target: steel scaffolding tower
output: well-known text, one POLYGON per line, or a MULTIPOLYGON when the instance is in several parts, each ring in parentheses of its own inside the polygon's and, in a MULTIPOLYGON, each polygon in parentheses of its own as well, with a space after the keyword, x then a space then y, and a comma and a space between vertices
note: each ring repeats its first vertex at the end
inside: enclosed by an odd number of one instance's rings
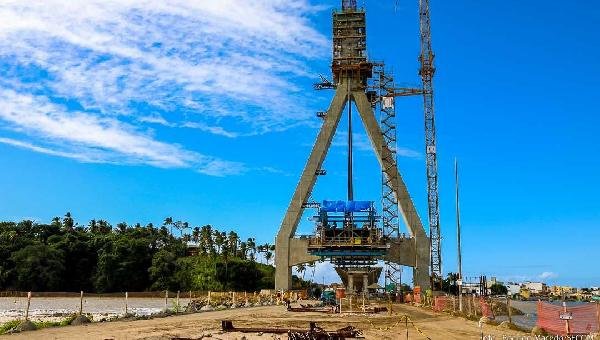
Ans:
MULTIPOLYGON (((390 151, 383 159, 382 166, 382 221, 384 236, 391 239, 397 239, 400 237, 399 226, 399 218, 398 202, 394 192, 392 183, 396 180, 394 177, 396 173, 391 171, 397 164, 397 142, 396 121, 395 101, 394 90, 395 86, 393 76, 385 73, 385 65, 382 63, 375 63, 373 71, 373 88, 377 95, 377 102, 380 112, 380 124, 385 145, 390 151)), ((389 260, 385 262, 385 269, 384 276, 386 289, 390 283, 395 285, 398 288, 401 284, 401 275, 402 267, 389 260)))
POLYGON ((395 180, 396 173, 391 171, 397 164, 397 139, 395 118, 396 120, 394 89, 394 81, 393 77, 385 73, 385 66, 382 64, 374 64, 374 87, 377 92, 380 112, 380 124, 385 144, 390 151, 383 160, 382 171, 382 219, 384 234, 387 237, 399 237, 399 219, 398 202, 394 192, 392 184, 395 180))

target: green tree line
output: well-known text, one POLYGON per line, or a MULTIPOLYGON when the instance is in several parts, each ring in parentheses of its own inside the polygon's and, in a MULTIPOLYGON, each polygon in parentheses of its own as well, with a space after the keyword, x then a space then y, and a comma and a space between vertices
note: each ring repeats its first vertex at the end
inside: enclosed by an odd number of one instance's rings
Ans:
POLYGON ((45 291, 67 291, 108 292, 162 290, 240 290, 253 291, 274 286, 274 268, 269 264, 274 255, 274 246, 269 244, 257 245, 254 238, 243 240, 233 231, 227 233, 218 230, 209 225, 191 228, 188 223, 166 218, 161 226, 119 223, 114 227, 104 220, 92 220, 86 225, 78 225, 68 212, 63 218, 56 217, 49 224, 37 223, 27 220, 19 222, 0 222, 0 290, 45 291), (174 236, 173 229, 179 230, 179 237, 174 236), (190 257, 190 249, 195 249, 194 254, 190 257), (264 263, 256 262, 260 257, 264 263))

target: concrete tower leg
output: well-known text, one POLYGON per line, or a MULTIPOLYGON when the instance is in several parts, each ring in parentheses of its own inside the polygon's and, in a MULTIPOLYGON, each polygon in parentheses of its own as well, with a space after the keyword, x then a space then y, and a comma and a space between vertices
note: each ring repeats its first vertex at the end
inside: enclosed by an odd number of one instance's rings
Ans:
POLYGON ((303 204, 306 203, 316 181, 317 176, 317 172, 321 167, 331 143, 340 120, 342 112, 348 98, 346 82, 342 81, 339 86, 327 112, 325 119, 311 153, 287 210, 276 239, 275 264, 276 268, 275 277, 275 288, 280 289, 287 290, 291 289, 292 284, 291 279, 291 266, 295 264, 291 260, 293 256, 298 256, 293 252, 302 250, 296 249, 291 249, 290 245, 294 236, 303 211, 303 204))
POLYGON ((347 289, 350 294, 354 292, 354 274, 350 273, 349 272, 348 279, 348 285, 347 289))

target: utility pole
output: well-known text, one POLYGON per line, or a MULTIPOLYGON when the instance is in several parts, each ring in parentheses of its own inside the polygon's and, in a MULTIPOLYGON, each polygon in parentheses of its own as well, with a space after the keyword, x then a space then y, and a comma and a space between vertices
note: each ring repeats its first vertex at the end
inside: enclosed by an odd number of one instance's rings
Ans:
POLYGON ((458 163, 455 157, 455 174, 456 196, 456 216, 457 238, 457 242, 458 264, 458 284, 459 306, 459 310, 462 314, 463 309, 462 292, 462 266, 461 243, 460 218, 459 195, 459 186, 458 163))

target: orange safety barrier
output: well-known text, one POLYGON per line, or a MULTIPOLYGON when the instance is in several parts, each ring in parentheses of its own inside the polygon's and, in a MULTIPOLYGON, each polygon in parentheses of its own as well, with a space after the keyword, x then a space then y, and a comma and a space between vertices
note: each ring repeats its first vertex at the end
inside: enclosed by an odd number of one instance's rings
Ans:
MULTIPOLYGON (((437 312, 450 311, 454 311, 456 307, 455 297, 449 296, 437 296, 434 300, 433 310, 437 312)), ((493 319, 495 318, 490 302, 486 301, 484 298, 480 298, 478 302, 474 299, 472 301, 477 314, 493 319)), ((470 297, 465 297, 466 302, 468 305, 470 297)))
POLYGON ((445 310, 451 308, 449 307, 453 305, 453 302, 452 297, 444 296, 436 296, 434 300, 433 310, 437 312, 441 312, 445 310))
POLYGON ((404 302, 407 303, 416 303, 420 304, 421 302, 421 295, 419 294, 415 294, 407 293, 404 297, 404 302))
POLYGON ((600 331, 600 304, 589 303, 584 305, 568 307, 565 307, 538 301, 537 308, 537 326, 550 333, 562 336, 575 335, 586 335, 600 331))
POLYGON ((482 315, 490 319, 494 319, 495 317, 492 309, 489 302, 484 299, 485 298, 480 298, 480 303, 481 311, 482 315))

